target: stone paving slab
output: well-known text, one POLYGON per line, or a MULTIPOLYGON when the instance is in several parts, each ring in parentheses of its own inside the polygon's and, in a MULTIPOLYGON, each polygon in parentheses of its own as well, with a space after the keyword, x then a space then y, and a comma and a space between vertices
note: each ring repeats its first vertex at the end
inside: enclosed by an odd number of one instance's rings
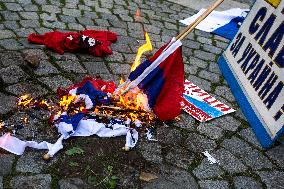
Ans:
MULTIPOLYGON (((263 149, 260 145, 245 119, 220 71, 216 60, 228 45, 229 41, 221 37, 197 30, 194 30, 183 42, 183 57, 185 65, 185 74, 187 78, 218 99, 234 108, 236 112, 205 123, 200 123, 186 113, 182 113, 178 120, 174 120, 158 128, 157 132, 158 142, 149 142, 140 137, 137 147, 128 153, 122 152, 120 148, 125 142, 123 137, 103 139, 95 137, 78 138, 67 140, 64 148, 51 162, 46 162, 41 159, 43 151, 26 151, 24 155, 17 157, 0 149, 0 188, 106 188, 96 184, 108 177, 106 170, 112 165, 113 169, 112 174, 118 177, 117 188, 253 188, 283 188, 284 157, 283 146, 284 137, 270 149, 263 149), (65 155, 65 151, 75 146, 84 149, 84 155, 72 156, 65 155), (142 171, 156 175, 158 179, 148 182, 141 181, 139 177, 142 171), (211 165, 202 153, 207 150, 221 163, 211 165)), ((135 21, 136 8, 140 8, 142 20, 151 39, 154 50, 149 56, 185 27, 177 21, 196 13, 192 6, 188 7, 173 2, 154 0, 145 1, 139 0, 31 0, 1 0, 0 5, 0 119, 9 124, 11 128, 15 125, 24 124, 24 128, 20 129, 18 133, 20 139, 41 141, 47 140, 53 143, 59 138, 55 129, 49 127, 47 123, 49 115, 48 111, 31 110, 22 112, 17 109, 16 105, 17 97, 24 93, 28 93, 46 98, 56 99, 56 88, 69 86, 74 81, 79 81, 85 76, 89 75, 118 83, 120 78, 128 75, 138 47, 144 43, 141 25, 135 21), (111 46, 113 54, 105 58, 97 57, 81 53, 67 53, 60 55, 40 45, 30 44, 26 38, 30 32, 40 33, 49 32, 55 29, 62 31, 74 31, 86 29, 95 29, 112 30, 118 34, 118 41, 111 46), (38 61, 38 68, 30 67, 30 61, 38 61), (23 123, 23 117, 28 117, 29 123, 23 123)), ((251 4, 251 0, 237 0, 247 6, 251 4)), ((200 1, 191 5, 200 5, 211 1, 200 1)))
POLYGON ((0 160, 1 169, 0 171, 0 175, 3 176, 10 173, 12 170, 12 166, 15 159, 15 156, 11 154, 1 154, 0 157, 1 157, 0 160))
POLYGON ((11 185, 13 189, 24 188, 30 188, 45 189, 49 189, 51 184, 51 176, 46 174, 37 174, 39 175, 31 176, 18 176, 14 177, 11 181, 11 185))

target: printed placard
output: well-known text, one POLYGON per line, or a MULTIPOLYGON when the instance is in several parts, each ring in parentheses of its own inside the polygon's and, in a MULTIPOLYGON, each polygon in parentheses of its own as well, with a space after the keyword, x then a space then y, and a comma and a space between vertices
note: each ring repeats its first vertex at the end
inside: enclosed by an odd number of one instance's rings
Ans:
POLYGON ((253 129, 256 135, 263 147, 270 147, 275 140, 283 133, 284 129, 284 68, 284 21, 284 1, 276 0, 257 0, 253 6, 250 12, 233 40, 218 62, 221 70, 229 85, 243 112, 253 129))
POLYGON ((183 99, 181 103, 183 110, 185 111, 201 122, 204 122, 221 116, 236 111, 213 97, 205 91, 198 87, 198 86, 187 80, 186 79, 184 86, 184 90, 183 99))

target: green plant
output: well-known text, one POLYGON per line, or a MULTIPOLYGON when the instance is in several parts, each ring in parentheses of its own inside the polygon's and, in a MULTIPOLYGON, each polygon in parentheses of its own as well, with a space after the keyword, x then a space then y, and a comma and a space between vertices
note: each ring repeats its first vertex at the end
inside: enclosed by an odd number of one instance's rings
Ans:
MULTIPOLYGON (((102 179, 103 180, 97 181, 97 178, 95 176, 91 175, 88 177, 88 183, 96 187, 100 185, 108 189, 115 189, 117 187, 117 183, 119 179, 117 176, 113 175, 113 166, 109 165, 108 164, 106 171, 107 175, 102 179)), ((93 174, 93 172, 88 166, 88 171, 90 170, 93 174)))
POLYGON ((66 155, 71 156, 76 155, 76 154, 80 155, 84 154, 85 151, 81 148, 79 147, 74 147, 70 149, 65 152, 66 155))
POLYGON ((117 182, 119 179, 117 176, 113 175, 113 166, 109 165, 108 164, 107 170, 108 176, 106 178, 105 182, 105 186, 110 189, 115 189, 117 185, 117 182))
POLYGON ((88 183, 95 186, 96 184, 97 186, 97 180, 95 176, 89 176, 88 179, 88 183))
POLYGON ((116 176, 112 176, 106 181, 105 186, 106 184, 107 188, 111 189, 115 189, 117 185, 117 181, 120 179, 116 176))

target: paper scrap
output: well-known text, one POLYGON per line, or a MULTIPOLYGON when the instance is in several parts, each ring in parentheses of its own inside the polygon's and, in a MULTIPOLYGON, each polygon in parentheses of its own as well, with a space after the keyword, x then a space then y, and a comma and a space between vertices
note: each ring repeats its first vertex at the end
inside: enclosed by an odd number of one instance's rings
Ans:
POLYGON ((204 151, 206 152, 202 152, 207 158, 210 164, 215 164, 215 163, 219 164, 219 161, 215 159, 212 155, 210 155, 208 151, 204 151))

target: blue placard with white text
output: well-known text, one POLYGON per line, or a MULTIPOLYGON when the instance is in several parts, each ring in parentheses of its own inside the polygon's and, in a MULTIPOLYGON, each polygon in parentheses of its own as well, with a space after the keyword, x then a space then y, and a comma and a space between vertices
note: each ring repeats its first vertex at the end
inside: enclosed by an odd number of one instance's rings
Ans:
POLYGON ((220 68, 243 112, 264 149, 270 147, 273 143, 284 131, 284 1, 278 0, 257 0, 250 11, 241 27, 229 46, 218 61, 220 68))

